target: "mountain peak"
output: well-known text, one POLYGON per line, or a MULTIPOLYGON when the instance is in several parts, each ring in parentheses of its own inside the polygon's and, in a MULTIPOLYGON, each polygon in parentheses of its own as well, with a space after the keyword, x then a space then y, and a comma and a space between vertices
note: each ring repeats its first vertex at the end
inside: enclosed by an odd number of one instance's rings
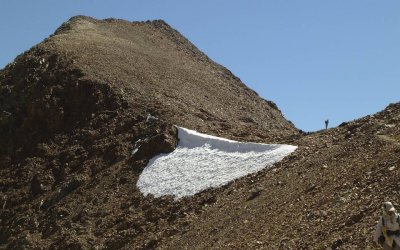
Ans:
POLYGON ((124 102, 125 108, 135 109, 139 113, 151 112, 170 123, 202 132, 239 140, 268 141, 278 141, 298 133, 297 129, 284 118, 274 103, 262 99, 252 90, 247 87, 227 69, 213 61, 200 51, 188 40, 162 20, 142 22, 131 22, 115 19, 98 20, 84 16, 76 16, 61 25, 52 36, 17 58, 13 65, 7 67, 2 73, 5 77, 1 88, 21 91, 8 93, 1 99, 8 102, 0 102, 0 106, 11 115, 14 128, 19 128, 10 133, 9 142, 17 140, 11 138, 17 133, 32 136, 40 133, 32 133, 36 125, 27 126, 39 119, 40 129, 48 131, 61 131, 63 125, 90 115, 82 113, 79 106, 92 107, 90 113, 97 108, 99 100, 74 96, 74 91, 79 91, 80 95, 106 97, 115 102, 104 101, 105 109, 114 108, 124 102), (32 104, 43 98, 43 107, 49 106, 47 98, 59 100, 53 110, 63 110, 61 123, 42 125, 45 120, 51 120, 57 112, 31 111, 32 104), (18 108, 10 106, 10 103, 18 103, 18 108), (99 91, 98 95, 90 91, 99 91), (67 88, 69 93, 64 93, 67 88))
POLYGON ((76 16, 61 25, 51 36, 21 55, 0 71, 0 172, 2 187, 0 222, 0 245, 12 248, 50 248, 61 242, 57 247, 72 248, 91 248, 95 245, 113 249, 118 249, 124 246, 125 237, 141 243, 133 245, 139 248, 153 248, 158 244, 148 238, 148 233, 154 233, 160 221, 171 222, 186 214, 185 207, 196 210, 208 202, 208 190, 203 191, 182 207, 168 198, 144 197, 136 185, 139 175, 154 156, 174 150, 178 143, 176 125, 207 134, 236 140, 269 143, 290 140, 300 134, 294 125, 287 121, 274 103, 261 98, 224 67, 214 62, 177 31, 162 20, 135 22, 113 19, 98 20, 84 16, 76 16), (163 210, 162 220, 158 220, 158 212, 152 214, 152 209, 159 207, 163 210), (117 222, 113 221, 120 214, 124 214, 124 219, 117 222), (120 231, 125 235, 121 242, 120 231))

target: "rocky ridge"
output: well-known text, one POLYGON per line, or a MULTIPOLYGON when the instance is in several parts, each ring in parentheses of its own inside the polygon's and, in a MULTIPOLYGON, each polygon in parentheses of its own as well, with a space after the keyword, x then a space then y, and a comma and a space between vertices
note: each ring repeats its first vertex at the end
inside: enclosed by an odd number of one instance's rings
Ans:
POLYGON ((381 213, 381 204, 389 199, 399 208, 400 148, 400 103, 390 105, 382 112, 340 125, 339 127, 306 135, 292 142, 300 147, 295 153, 287 157, 273 168, 239 180, 213 193, 216 201, 205 208, 203 212, 192 216, 190 226, 186 232, 175 235, 165 243, 166 250, 175 247, 179 249, 194 246, 199 249, 323 249, 374 249, 372 241, 376 223, 381 213))
POLYGON ((210 199, 207 193, 177 203, 170 197, 159 199, 144 197, 135 186, 140 173, 150 158, 158 154, 172 151, 177 144, 176 128, 172 125, 179 125, 207 133, 240 140, 269 141, 279 141, 299 134, 293 125, 284 119, 274 103, 261 99, 228 70, 212 61, 187 40, 163 21, 143 22, 129 22, 115 19, 99 20, 79 15, 67 21, 50 37, 18 57, 0 72, 0 181, 1 185, 0 244, 6 248, 90 248, 94 247, 115 249, 133 244, 135 248, 151 248, 159 245, 160 238, 179 232, 174 222, 188 212, 199 211, 210 199))
POLYGON ((79 16, 65 23, 49 38, 20 56, 0 72, 0 191, 0 244, 1 248, 74 249, 176 249, 187 248, 208 249, 213 248, 236 249, 365 249, 373 247, 370 238, 379 213, 381 201, 388 199, 398 205, 399 185, 400 103, 390 105, 382 112, 343 124, 336 128, 302 135, 290 122, 286 121, 274 103, 262 99, 225 68, 215 63, 164 21, 134 22, 113 19, 101 20, 79 16), (152 156, 172 151, 177 144, 174 124, 207 133, 232 139, 270 143, 283 142, 299 146, 297 151, 272 168, 240 179, 220 188, 208 190, 194 196, 175 201, 172 197, 143 197, 135 185, 140 173, 152 156))

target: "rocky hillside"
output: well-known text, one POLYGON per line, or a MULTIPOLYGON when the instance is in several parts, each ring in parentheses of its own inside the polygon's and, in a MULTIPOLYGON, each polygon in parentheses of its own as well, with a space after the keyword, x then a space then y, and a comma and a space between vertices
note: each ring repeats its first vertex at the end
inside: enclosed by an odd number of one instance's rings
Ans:
POLYGON ((300 136, 298 130, 284 118, 274 103, 262 99, 229 71, 211 60, 186 39, 163 21, 143 22, 132 22, 110 19, 101 21, 79 15, 65 23, 49 38, 18 57, 0 72, 0 221, 0 246, 11 249, 20 248, 62 248, 85 249, 94 247, 115 249, 123 247, 132 248, 153 248, 161 245, 162 240, 181 231, 188 221, 178 219, 186 217, 188 213, 199 213, 205 204, 212 203, 215 199, 206 192, 193 198, 177 202, 169 197, 158 199, 143 196, 135 186, 139 175, 151 157, 162 152, 170 152, 175 148, 177 141, 175 124, 206 133, 246 141, 280 142, 300 136), (140 140, 140 150, 133 156, 132 151, 140 140))
POLYGON ((240 180, 225 187, 211 192, 214 202, 204 207, 201 213, 190 214, 185 220, 190 221, 186 229, 162 243, 168 249, 186 249, 195 246, 199 249, 373 249, 372 238, 377 220, 381 214, 382 202, 390 200, 400 209, 400 103, 389 105, 384 111, 347 123, 343 123, 339 127, 303 136, 292 142, 300 148, 273 168, 240 180))
POLYGON ((274 141, 298 133, 293 125, 284 118, 274 103, 260 98, 228 70, 212 61, 185 38, 163 21, 143 22, 130 22, 112 19, 101 21, 87 17, 77 16, 65 23, 49 38, 26 53, 20 56, 1 73, 2 89, 2 107, 13 120, 20 119, 14 127, 22 123, 27 126, 53 131, 64 130, 65 123, 90 117, 93 109, 115 109, 122 106, 133 109, 137 112, 150 113, 168 122, 200 131, 233 138, 274 141), (42 124, 30 124, 28 120, 41 120, 42 124), (20 118, 21 112, 27 114, 27 118, 20 118), (46 113, 53 118, 45 118, 46 113))
POLYGON ((400 177, 400 103, 390 105, 382 112, 343 124, 336 128, 309 134, 300 134, 292 124, 284 119, 274 103, 263 100, 226 69, 212 61, 175 30, 162 21, 134 22, 110 19, 101 21, 81 16, 67 21, 51 37, 20 56, 0 72, 0 248, 15 249, 263 249, 372 249, 371 237, 383 200, 390 200, 399 207, 400 177), (242 178, 223 187, 209 190, 177 201, 170 197, 156 198, 142 195, 135 185, 142 170, 152 156, 172 151, 178 143, 174 124, 206 133, 243 141, 284 142, 299 146, 296 151, 272 168, 242 178), (139 151, 132 156, 132 150, 139 145, 139 151))

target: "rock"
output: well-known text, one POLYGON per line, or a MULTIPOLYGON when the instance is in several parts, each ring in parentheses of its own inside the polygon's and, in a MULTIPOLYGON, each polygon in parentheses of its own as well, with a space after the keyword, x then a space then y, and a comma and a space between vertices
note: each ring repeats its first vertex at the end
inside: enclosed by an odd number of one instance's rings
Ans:
POLYGON ((49 196, 43 203, 40 208, 42 210, 46 210, 49 208, 53 206, 62 199, 68 195, 84 183, 86 177, 82 177, 76 176, 71 181, 67 182, 64 184, 49 196))
POLYGON ((146 123, 151 124, 155 123, 158 119, 157 117, 153 116, 150 114, 148 114, 146 119, 146 123))
POLYGON ((346 198, 338 195, 337 197, 336 195, 335 202, 338 203, 346 203, 347 202, 346 198))
POLYGON ((134 160, 149 159, 161 153, 168 153, 173 151, 176 147, 178 142, 177 137, 177 129, 171 125, 161 130, 161 132, 149 138, 140 141, 140 145, 138 147, 136 141, 135 145, 137 150, 134 150, 134 153, 132 157, 134 160))
POLYGON ((7 196, 6 195, 2 195, 0 198, 0 206, 3 208, 1 209, 5 209, 7 204, 7 196))
POLYGON ((254 199, 259 196, 264 189, 260 187, 254 187, 256 188, 252 188, 249 192, 250 194, 248 198, 247 197, 247 201, 253 200, 254 199))
POLYGON ((339 249, 339 247, 345 242, 341 239, 337 239, 339 240, 334 241, 331 246, 331 249, 334 250, 339 249))
POLYGON ((34 196, 41 194, 44 192, 43 184, 39 181, 39 178, 37 174, 35 175, 34 176, 31 181, 31 191, 34 196))

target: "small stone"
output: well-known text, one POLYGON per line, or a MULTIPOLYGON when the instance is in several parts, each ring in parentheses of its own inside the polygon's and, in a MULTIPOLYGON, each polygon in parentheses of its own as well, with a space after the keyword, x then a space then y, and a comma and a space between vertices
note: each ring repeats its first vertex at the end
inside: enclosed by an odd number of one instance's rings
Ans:
POLYGON ((146 123, 153 123, 158 120, 158 118, 150 114, 148 114, 146 119, 146 123))
POLYGON ((32 178, 31 183, 31 193, 32 191, 33 195, 37 195, 43 193, 44 191, 43 186, 40 181, 38 177, 38 175, 36 175, 32 178))
POLYGON ((346 198, 342 197, 337 197, 336 200, 337 203, 345 203, 346 202, 346 198))
POLYGON ((393 171, 395 168, 395 166, 393 166, 388 169, 389 171, 393 171))

